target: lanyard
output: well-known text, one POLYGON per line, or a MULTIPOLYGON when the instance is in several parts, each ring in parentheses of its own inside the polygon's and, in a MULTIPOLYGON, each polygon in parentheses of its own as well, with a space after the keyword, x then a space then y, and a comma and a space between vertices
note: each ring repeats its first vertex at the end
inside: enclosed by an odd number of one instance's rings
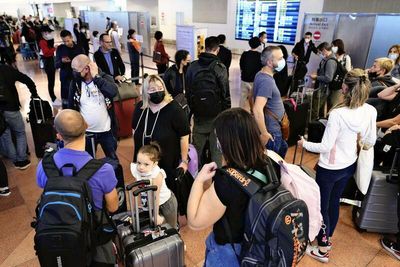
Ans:
MULTIPOLYGON (((145 143, 145 138, 149 138, 151 139, 156 125, 157 123, 160 111, 161 110, 157 111, 157 113, 156 118, 153 125, 150 135, 147 135, 148 121, 149 112, 150 108, 147 108, 146 111, 146 115, 144 129, 142 137, 142 145, 146 144, 145 143)), ((144 112, 145 111, 143 111, 139 119, 138 125, 139 125, 144 112)))

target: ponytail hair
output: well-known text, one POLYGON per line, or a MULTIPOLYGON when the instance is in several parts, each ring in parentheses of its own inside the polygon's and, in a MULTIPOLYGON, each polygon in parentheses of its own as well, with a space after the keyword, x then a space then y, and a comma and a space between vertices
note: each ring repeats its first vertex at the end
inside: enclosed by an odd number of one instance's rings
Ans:
POLYGON ((334 108, 343 107, 345 106, 351 109, 357 108, 363 105, 367 101, 371 87, 371 84, 368 78, 368 74, 362 69, 357 68, 352 70, 347 73, 344 80, 344 84, 348 87, 348 91, 344 95, 344 99, 342 103, 339 104, 334 108))
POLYGON ((159 144, 155 141, 151 141, 149 145, 145 145, 140 148, 138 152, 139 153, 141 153, 149 155, 150 159, 155 162, 160 160, 161 156, 161 148, 159 144))

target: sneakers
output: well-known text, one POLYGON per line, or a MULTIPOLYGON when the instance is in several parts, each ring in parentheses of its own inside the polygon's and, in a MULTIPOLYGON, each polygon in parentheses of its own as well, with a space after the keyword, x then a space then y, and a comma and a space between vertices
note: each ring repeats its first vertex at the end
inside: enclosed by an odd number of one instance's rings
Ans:
POLYGON ((0 196, 5 197, 10 195, 11 193, 8 187, 2 187, 4 188, 0 188, 0 196))
POLYGON ((398 250, 394 248, 396 243, 392 241, 385 238, 382 238, 381 241, 381 243, 383 247, 386 251, 390 253, 399 260, 400 260, 400 250, 398 250))
POLYGON ((26 160, 22 161, 18 161, 14 163, 15 167, 16 168, 20 170, 24 170, 28 168, 31 164, 30 160, 26 160))
POLYGON ((329 239, 327 249, 329 251, 331 251, 332 247, 332 242, 330 241, 330 237, 329 239))
POLYGON ((307 248, 306 253, 311 257, 323 263, 328 263, 329 261, 329 252, 323 253, 319 250, 318 246, 311 246, 310 244, 307 248))

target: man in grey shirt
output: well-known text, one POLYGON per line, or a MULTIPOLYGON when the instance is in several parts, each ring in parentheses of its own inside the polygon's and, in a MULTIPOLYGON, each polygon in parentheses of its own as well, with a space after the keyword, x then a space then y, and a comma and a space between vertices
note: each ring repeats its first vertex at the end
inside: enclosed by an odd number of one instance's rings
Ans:
POLYGON ((253 89, 253 95, 254 105, 252 109, 261 134, 261 141, 266 147, 266 148, 274 151, 284 158, 288 148, 286 141, 282 137, 282 135, 280 123, 283 117, 285 112, 279 89, 276 85, 273 77, 274 73, 282 70, 286 64, 283 54, 280 48, 276 46, 268 46, 263 51, 261 55, 261 63, 263 67, 260 72, 258 72, 254 80, 253 89))
POLYGON ((316 119, 320 117, 325 117, 324 110, 325 105, 328 100, 328 108, 330 108, 338 102, 341 94, 341 90, 337 90, 333 91, 329 90, 329 83, 333 80, 337 67, 337 62, 331 49, 332 47, 330 43, 324 42, 317 47, 319 54, 322 59, 319 65, 317 73, 311 75, 311 79, 316 80, 316 90, 314 91, 312 105, 312 119, 316 119))

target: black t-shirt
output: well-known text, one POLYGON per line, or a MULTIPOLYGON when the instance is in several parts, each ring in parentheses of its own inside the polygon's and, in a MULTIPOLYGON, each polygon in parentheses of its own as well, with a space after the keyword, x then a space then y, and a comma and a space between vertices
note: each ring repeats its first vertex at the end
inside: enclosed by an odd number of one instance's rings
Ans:
POLYGON ((242 55, 240 59, 241 79, 242 81, 249 82, 254 82, 255 75, 256 75, 258 71, 260 71, 262 67, 261 60, 261 53, 257 51, 253 51, 249 50, 250 51, 245 51, 242 55))
MULTIPOLYGON (((162 154, 159 163, 160 168, 164 169, 167 175, 167 185, 173 192, 175 188, 174 189, 173 183, 176 173, 175 169, 178 167, 181 156, 180 141, 181 137, 190 134, 189 124, 186 116, 183 110, 176 101, 172 101, 161 109, 155 126, 154 124, 158 113, 153 113, 149 108, 148 116, 147 131, 146 135, 150 136, 153 126, 155 127, 150 141, 150 138, 145 138, 145 144, 147 144, 151 141, 157 141, 160 145, 162 154)), ((135 129, 134 138, 135 148, 135 152, 133 160, 135 163, 138 150, 143 144, 143 136, 147 110, 141 109, 143 102, 139 102, 135 110, 132 122, 132 128, 135 129)))
POLYGON ((216 193, 219 199, 224 206, 226 206, 226 210, 224 216, 215 223, 213 227, 216 242, 221 245, 229 243, 229 240, 224 228, 223 219, 226 215, 228 220, 231 231, 232 237, 234 243, 241 243, 243 239, 245 222, 245 217, 249 199, 249 197, 239 185, 229 176, 220 171, 217 171, 213 179, 216 193))

